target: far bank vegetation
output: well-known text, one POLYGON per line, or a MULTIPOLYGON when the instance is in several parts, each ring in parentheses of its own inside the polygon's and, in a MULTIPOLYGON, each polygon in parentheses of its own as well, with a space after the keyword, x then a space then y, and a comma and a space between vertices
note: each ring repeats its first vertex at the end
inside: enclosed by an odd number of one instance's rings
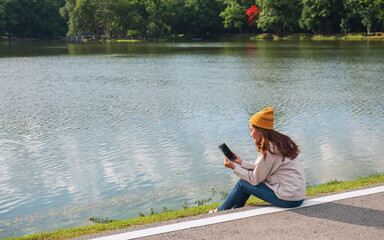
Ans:
POLYGON ((238 33, 275 35, 279 37, 300 34, 302 38, 309 34, 313 36, 341 35, 345 36, 349 33, 360 33, 359 37, 374 37, 384 31, 384 0, 33 0, 0 0, 0 35, 3 39, 24 38, 59 38, 65 36, 81 35, 84 39, 131 39, 192 38, 209 38, 225 34, 238 34, 238 33))

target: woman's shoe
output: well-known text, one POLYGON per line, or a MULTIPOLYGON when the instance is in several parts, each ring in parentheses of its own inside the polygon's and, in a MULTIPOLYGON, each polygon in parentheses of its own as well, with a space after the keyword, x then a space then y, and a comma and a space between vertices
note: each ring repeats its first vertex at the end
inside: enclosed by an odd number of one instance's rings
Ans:
POLYGON ((218 209, 212 209, 207 213, 209 214, 218 212, 218 209))

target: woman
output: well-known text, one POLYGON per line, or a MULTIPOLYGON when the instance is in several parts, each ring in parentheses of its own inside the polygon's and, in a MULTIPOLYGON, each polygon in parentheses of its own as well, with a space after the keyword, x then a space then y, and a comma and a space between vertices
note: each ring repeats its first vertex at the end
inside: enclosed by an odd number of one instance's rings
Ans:
POLYGON ((250 125, 251 136, 255 142, 259 154, 255 163, 247 162, 243 161, 238 155, 234 153, 236 158, 233 162, 226 158, 224 166, 232 169, 235 174, 241 178, 234 187, 223 202, 214 212, 235 208, 243 207, 251 194, 276 206, 287 208, 297 207, 301 205, 305 199, 306 187, 304 172, 303 167, 298 158, 299 150, 297 146, 289 137, 274 130, 273 131, 274 111, 272 108, 268 107, 252 116, 249 121, 250 125), (234 163, 238 164, 237 167, 234 163))

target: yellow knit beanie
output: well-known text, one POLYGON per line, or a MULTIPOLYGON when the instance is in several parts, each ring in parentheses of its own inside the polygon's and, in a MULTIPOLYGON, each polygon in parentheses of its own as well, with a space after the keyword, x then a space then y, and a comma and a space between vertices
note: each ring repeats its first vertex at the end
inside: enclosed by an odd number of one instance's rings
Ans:
POLYGON ((273 108, 269 107, 268 107, 263 110, 255 114, 250 118, 249 122, 254 125, 261 128, 273 130, 274 112, 273 108))

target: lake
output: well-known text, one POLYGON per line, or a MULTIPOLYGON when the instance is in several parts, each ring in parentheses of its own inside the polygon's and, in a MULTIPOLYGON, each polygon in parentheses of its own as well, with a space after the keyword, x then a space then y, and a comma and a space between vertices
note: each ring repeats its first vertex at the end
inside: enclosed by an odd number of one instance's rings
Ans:
POLYGON ((301 148, 300 158, 304 165, 308 185, 315 185, 333 180, 350 180, 376 173, 384 173, 384 41, 271 41, 245 42, 202 42, 83 44, 59 42, 0 42, 0 238, 20 236, 37 232, 94 224, 88 218, 125 219, 156 212, 196 205, 198 201, 220 202, 223 192, 229 191, 239 178, 223 165, 223 157, 217 146, 224 142, 244 160, 254 161, 257 154, 249 132, 248 119, 255 113, 269 106, 275 109, 275 129, 290 136, 301 148))

